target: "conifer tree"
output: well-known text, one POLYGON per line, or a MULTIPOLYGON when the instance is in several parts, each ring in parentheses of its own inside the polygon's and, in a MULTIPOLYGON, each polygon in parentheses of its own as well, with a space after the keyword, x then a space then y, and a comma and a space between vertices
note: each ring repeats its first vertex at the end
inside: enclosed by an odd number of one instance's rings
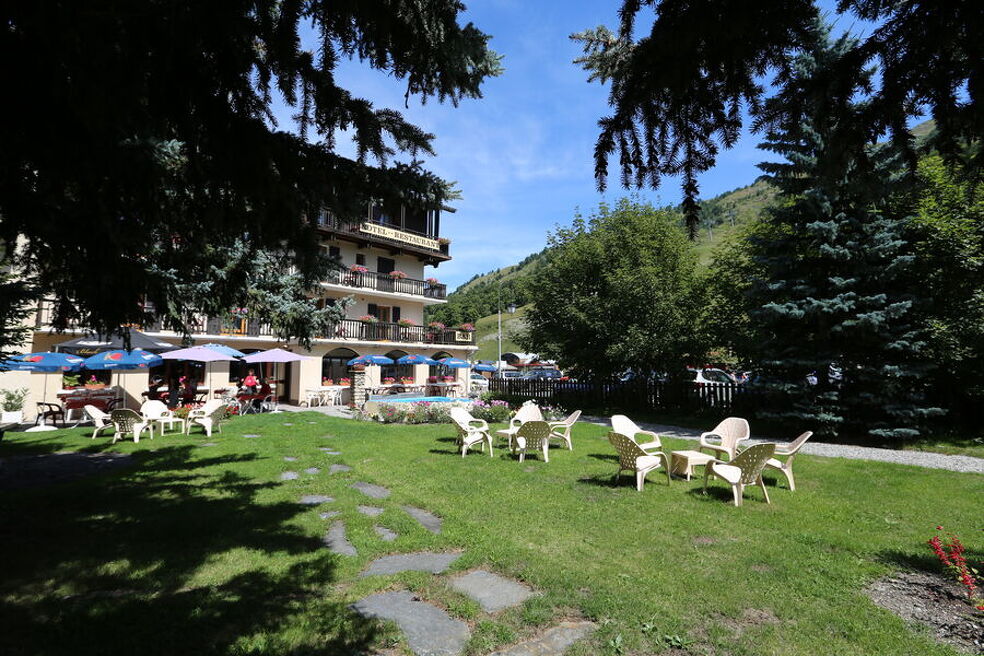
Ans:
POLYGON ((856 45, 848 36, 830 42, 828 29, 818 29, 816 42, 794 60, 786 87, 765 106, 767 137, 762 147, 783 157, 786 161, 759 165, 783 193, 783 204, 770 215, 771 230, 754 245, 762 277, 751 286, 753 359, 760 363, 766 387, 774 393, 762 416, 829 434, 848 433, 895 440, 918 436, 921 421, 938 410, 925 407, 919 385, 920 353, 925 345, 914 308, 913 284, 909 274, 913 258, 903 236, 906 218, 895 213, 889 196, 908 180, 894 147, 874 145, 874 135, 862 138, 868 102, 856 100, 874 75, 870 68, 858 68, 854 76, 833 75, 856 45), (869 147, 853 147, 861 138, 869 147))

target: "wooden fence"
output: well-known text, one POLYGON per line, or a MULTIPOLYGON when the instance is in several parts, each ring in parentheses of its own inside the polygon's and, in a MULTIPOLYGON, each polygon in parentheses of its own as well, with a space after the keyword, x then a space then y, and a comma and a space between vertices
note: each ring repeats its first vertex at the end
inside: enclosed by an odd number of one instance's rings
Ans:
POLYGON ((732 383, 669 382, 637 380, 627 382, 607 381, 576 382, 570 381, 502 379, 492 379, 489 388, 514 403, 532 399, 541 404, 562 406, 567 409, 616 409, 626 411, 678 412, 692 414, 726 415, 735 412, 750 412, 759 396, 743 385, 732 383))

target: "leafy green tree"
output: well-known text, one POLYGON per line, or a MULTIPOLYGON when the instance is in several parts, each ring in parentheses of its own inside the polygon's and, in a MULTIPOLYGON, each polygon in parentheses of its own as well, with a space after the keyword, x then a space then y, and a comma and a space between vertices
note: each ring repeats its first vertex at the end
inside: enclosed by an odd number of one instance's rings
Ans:
MULTIPOLYGON (((264 251, 289 253, 291 265, 309 282, 324 265, 312 219, 326 209, 340 216, 360 216, 370 198, 393 198, 412 206, 434 208, 455 197, 454 187, 420 167, 418 154, 433 154, 433 136, 405 120, 398 111, 379 107, 338 84, 334 72, 344 58, 355 59, 406 82, 406 96, 451 102, 480 97, 482 80, 501 71, 500 57, 487 47, 488 35, 457 21, 464 6, 456 0, 336 2, 325 0, 257 0, 243 3, 160 0, 83 2, 43 1, 4 3, 0 9, 0 53, 8 63, 2 75, 7 110, 18 117, 0 126, 0 242, 27 238, 20 256, 6 260, 36 283, 35 292, 57 299, 56 326, 80 323, 107 332, 145 319, 141 304, 149 301, 169 326, 182 330, 190 313, 215 314, 246 303, 245 290, 237 285, 209 284, 212 271, 226 268, 225 254, 245 244, 253 261, 264 251), (274 109, 279 102, 295 113, 296 132, 277 125, 274 109), (340 134, 354 139, 358 157, 349 160, 335 152, 340 134), (186 295, 189 285, 211 292, 186 295)), ((22 290, 1 288, 0 306, 10 303, 22 290)), ((300 331, 302 317, 284 324, 300 331)))
POLYGON ((641 371, 682 372, 685 364, 704 355, 704 340, 700 325, 702 304, 697 269, 697 257, 680 226, 678 216, 645 203, 622 198, 613 208, 604 204, 586 220, 578 215, 570 228, 559 229, 551 235, 545 261, 531 281, 532 308, 525 314, 528 330, 521 338, 521 345, 543 357, 557 360, 562 367, 584 377, 603 378, 631 368, 641 371))
POLYGON ((926 418, 940 411, 925 404, 923 385, 925 336, 915 308, 916 286, 912 275, 913 257, 904 237, 906 217, 893 211, 893 199, 902 196, 912 180, 897 173, 903 167, 894 148, 886 146, 855 150, 850 136, 863 125, 870 102, 856 100, 874 72, 859 68, 851 79, 832 74, 857 47, 847 36, 831 42, 821 27, 814 46, 794 59, 790 77, 781 93, 766 104, 775 124, 762 147, 783 156, 786 161, 760 165, 783 194, 784 203, 769 214, 770 230, 753 247, 763 277, 750 287, 751 327, 750 353, 775 396, 760 416, 810 428, 826 434, 851 433, 895 440, 915 437, 926 418))
MULTIPOLYGON (((680 176, 684 197, 683 206, 692 237, 699 227, 698 175, 713 166, 720 148, 730 148, 740 139, 744 109, 751 113, 755 130, 767 130, 773 123, 764 100, 789 89, 795 78, 790 66, 796 53, 810 49, 815 41, 819 11, 814 0, 773 0, 754 2, 723 0, 623 0, 618 33, 601 26, 571 36, 583 44, 585 56, 577 60, 589 73, 589 81, 610 82, 611 115, 602 118, 595 153, 595 172, 599 188, 606 187, 609 159, 616 151, 623 186, 657 186, 663 176, 680 176), (656 16, 649 31, 637 27, 637 16, 646 9, 656 16), (762 83, 772 75, 772 84, 762 83)), ((907 152, 911 164, 915 161, 906 120, 930 111, 937 123, 935 146, 950 157, 959 152, 959 144, 984 134, 984 113, 980 109, 980 89, 984 87, 980 34, 984 29, 984 15, 979 0, 885 2, 881 0, 840 0, 836 11, 875 24, 868 37, 856 43, 827 74, 845 84, 863 66, 877 62, 883 74, 858 91, 870 101, 864 116, 854 116, 858 130, 840 135, 857 151, 873 137, 889 130, 896 146, 907 152)), ((980 171, 980 153, 975 164, 980 171)))

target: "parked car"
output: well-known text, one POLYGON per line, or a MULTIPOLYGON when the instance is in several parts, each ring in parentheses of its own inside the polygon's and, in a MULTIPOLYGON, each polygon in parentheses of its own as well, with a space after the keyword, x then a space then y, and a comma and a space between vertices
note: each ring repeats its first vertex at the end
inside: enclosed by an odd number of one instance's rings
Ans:
POLYGON ((554 369, 538 369, 536 370, 532 370, 526 373, 522 378, 525 380, 558 380, 564 377, 561 371, 554 369))
POLYGON ((735 383, 735 378, 723 370, 714 368, 692 369, 687 368, 688 373, 694 382, 703 384, 712 383, 735 383))
POLYGON ((489 387, 489 381, 484 376, 479 373, 473 372, 470 376, 470 383, 472 388, 480 388, 486 391, 489 387))
POLYGON ((522 377, 522 373, 517 370, 502 370, 494 373, 494 377, 500 379, 517 379, 522 377))

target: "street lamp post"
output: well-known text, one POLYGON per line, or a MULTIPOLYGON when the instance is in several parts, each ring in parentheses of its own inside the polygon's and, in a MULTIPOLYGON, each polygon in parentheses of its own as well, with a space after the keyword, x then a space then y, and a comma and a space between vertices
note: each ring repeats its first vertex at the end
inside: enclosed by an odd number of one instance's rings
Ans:
MULTIPOLYGON (((502 358, 502 314, 501 291, 502 280, 500 278, 498 282, 497 291, 498 328, 498 355, 496 363, 496 367, 497 373, 500 369, 502 358)), ((509 303, 507 310, 509 314, 513 314, 516 309, 516 305, 513 303, 509 303)))

